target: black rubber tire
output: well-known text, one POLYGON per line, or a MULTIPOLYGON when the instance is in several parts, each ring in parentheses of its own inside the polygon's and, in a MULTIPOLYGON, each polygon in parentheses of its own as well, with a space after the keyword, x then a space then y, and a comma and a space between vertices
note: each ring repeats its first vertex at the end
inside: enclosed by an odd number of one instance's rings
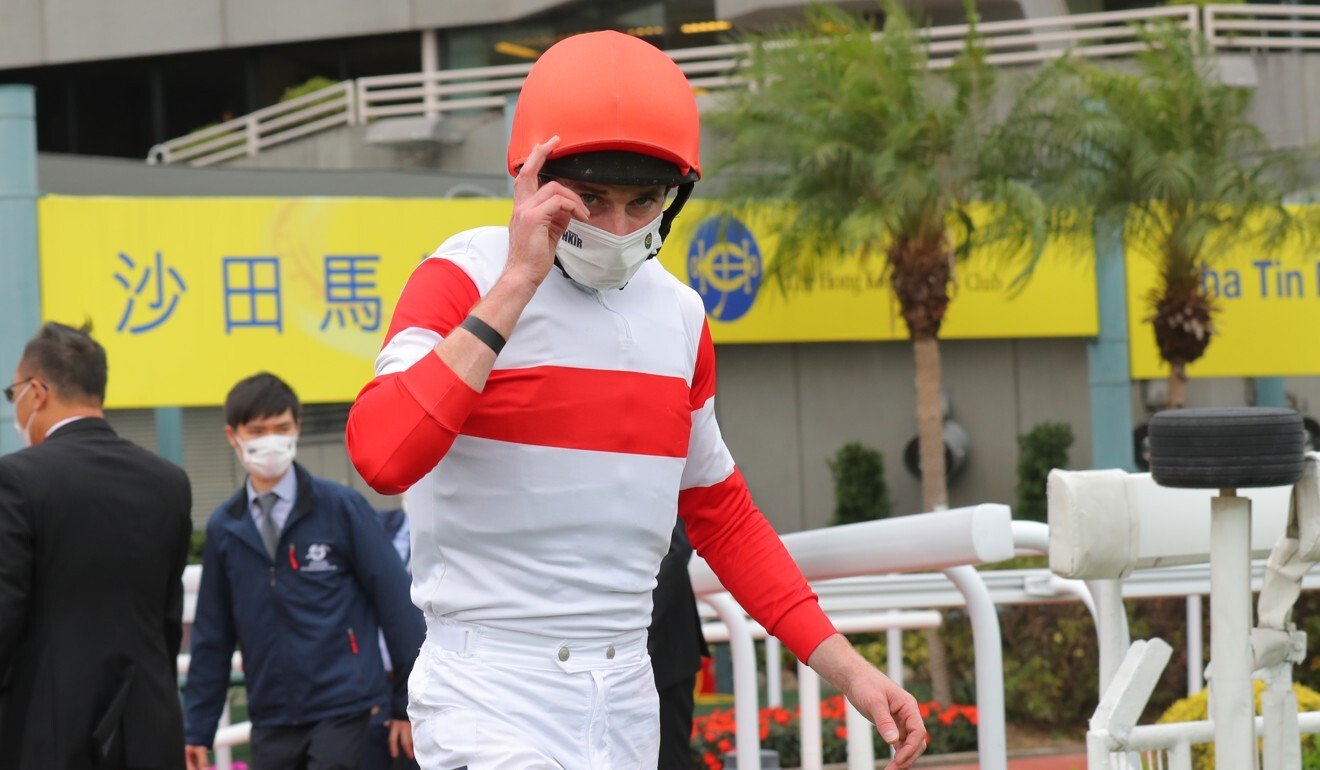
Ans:
POLYGON ((1292 485, 1301 478, 1305 455, 1305 431, 1301 415, 1290 409, 1254 407, 1169 410, 1156 414, 1149 423, 1151 473, 1157 483, 1166 487, 1212 489, 1247 488, 1292 485))

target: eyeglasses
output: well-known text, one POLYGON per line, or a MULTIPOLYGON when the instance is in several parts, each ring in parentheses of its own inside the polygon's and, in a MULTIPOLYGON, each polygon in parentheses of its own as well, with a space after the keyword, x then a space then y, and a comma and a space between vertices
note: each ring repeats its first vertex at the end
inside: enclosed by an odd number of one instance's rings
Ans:
POLYGON ((4 396, 9 403, 14 403, 16 395, 16 388, 31 382, 36 378, 29 378, 18 381, 3 389, 4 396))

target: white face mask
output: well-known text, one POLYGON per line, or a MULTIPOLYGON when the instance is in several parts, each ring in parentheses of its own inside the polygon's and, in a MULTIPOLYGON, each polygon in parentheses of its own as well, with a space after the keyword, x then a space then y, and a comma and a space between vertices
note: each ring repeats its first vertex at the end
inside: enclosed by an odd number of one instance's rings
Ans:
POLYGON ((289 469, 296 455, 297 434, 270 434, 247 441, 239 440, 238 456, 242 465, 253 476, 265 479, 276 479, 282 477, 289 469))
POLYGON ((22 425, 18 422, 17 405, 32 386, 30 381, 25 388, 15 397, 13 402, 15 409, 13 424, 14 429, 18 432, 21 441, 24 447, 30 447, 33 443, 30 434, 30 429, 36 415, 35 408, 30 414, 26 425, 22 425))
POLYGON ((662 217, 658 215, 654 220, 636 231, 622 236, 614 235, 604 230, 576 220, 571 220, 555 251, 560 263, 570 278, 581 285, 603 291, 622 288, 661 245, 659 230, 662 217))

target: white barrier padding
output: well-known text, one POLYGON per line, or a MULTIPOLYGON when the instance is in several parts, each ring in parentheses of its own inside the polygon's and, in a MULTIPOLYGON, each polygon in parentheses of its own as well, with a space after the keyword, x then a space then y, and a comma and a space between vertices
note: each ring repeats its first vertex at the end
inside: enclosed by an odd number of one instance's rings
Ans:
POLYGON ((1294 487, 1291 503, 1298 527, 1298 559, 1309 562, 1320 562, 1320 455, 1312 453, 1308 457, 1304 469, 1302 478, 1294 487))
POLYGON ((1129 509, 1126 485, 1126 473, 1120 470, 1102 470, 1073 472, 1052 470, 1048 476, 1047 492, 1050 539, 1049 558, 1051 571, 1063 577, 1085 579, 1106 577, 1125 578, 1133 568, 1139 536, 1140 519, 1129 509))
MULTIPOLYGON (((1210 555, 1210 500, 1219 493, 1215 490, 1161 488, 1149 474, 1130 474, 1116 470, 1094 471, 1053 471, 1049 475, 1048 488, 1051 570, 1064 577, 1083 579, 1122 579, 1137 569, 1207 563, 1210 555)), ((1286 532, 1294 486, 1284 486, 1239 490, 1238 494, 1252 502, 1251 555, 1263 559, 1286 532)), ((1320 483, 1299 485, 1298 505, 1306 511, 1310 549, 1320 551, 1320 483)), ((1315 472, 1316 455, 1311 455, 1308 472, 1315 472)))
MULTIPOLYGON (((808 580, 813 581, 889 572, 930 571, 957 566, 999 562, 1014 557, 1011 512, 1007 505, 983 504, 939 512, 919 514, 793 533, 782 536, 783 543, 808 580)), ((700 595, 724 590, 705 560, 694 556, 690 568, 694 591, 700 595)))

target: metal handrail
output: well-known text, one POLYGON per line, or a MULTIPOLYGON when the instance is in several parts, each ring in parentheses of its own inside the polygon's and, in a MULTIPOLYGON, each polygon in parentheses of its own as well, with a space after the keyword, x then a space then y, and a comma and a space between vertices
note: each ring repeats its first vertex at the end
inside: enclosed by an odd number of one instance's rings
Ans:
MULTIPOLYGON (((263 149, 338 126, 399 117, 439 117, 461 111, 502 109, 510 95, 518 93, 531 63, 365 77, 347 81, 154 146, 148 154, 148 163, 182 163, 203 166, 259 154, 263 149)), ((980 23, 976 28, 990 63, 1003 66, 1038 64, 1068 54, 1075 57, 1107 58, 1131 55, 1143 49, 1138 30, 1145 25, 1167 22, 1191 33, 1203 31, 1214 48, 1228 50, 1320 49, 1320 8, 1288 5, 1210 5, 1184 5, 980 23)), ((724 44, 666 51, 697 89, 713 90, 744 85, 739 74, 749 48, 746 44, 724 44)), ((959 24, 924 28, 918 33, 926 44, 932 68, 948 68, 963 48, 971 25, 959 24)))
POLYGON ((1320 7, 1285 5, 1238 5, 1210 4, 1205 7, 1205 36, 1216 49, 1243 49, 1247 50, 1300 49, 1320 50, 1320 7))
POLYGON ((205 166, 244 156, 256 156, 262 149, 341 125, 355 125, 357 121, 357 91, 352 80, 348 80, 253 112, 154 146, 149 150, 147 162, 151 164, 187 163, 194 166, 205 166))

